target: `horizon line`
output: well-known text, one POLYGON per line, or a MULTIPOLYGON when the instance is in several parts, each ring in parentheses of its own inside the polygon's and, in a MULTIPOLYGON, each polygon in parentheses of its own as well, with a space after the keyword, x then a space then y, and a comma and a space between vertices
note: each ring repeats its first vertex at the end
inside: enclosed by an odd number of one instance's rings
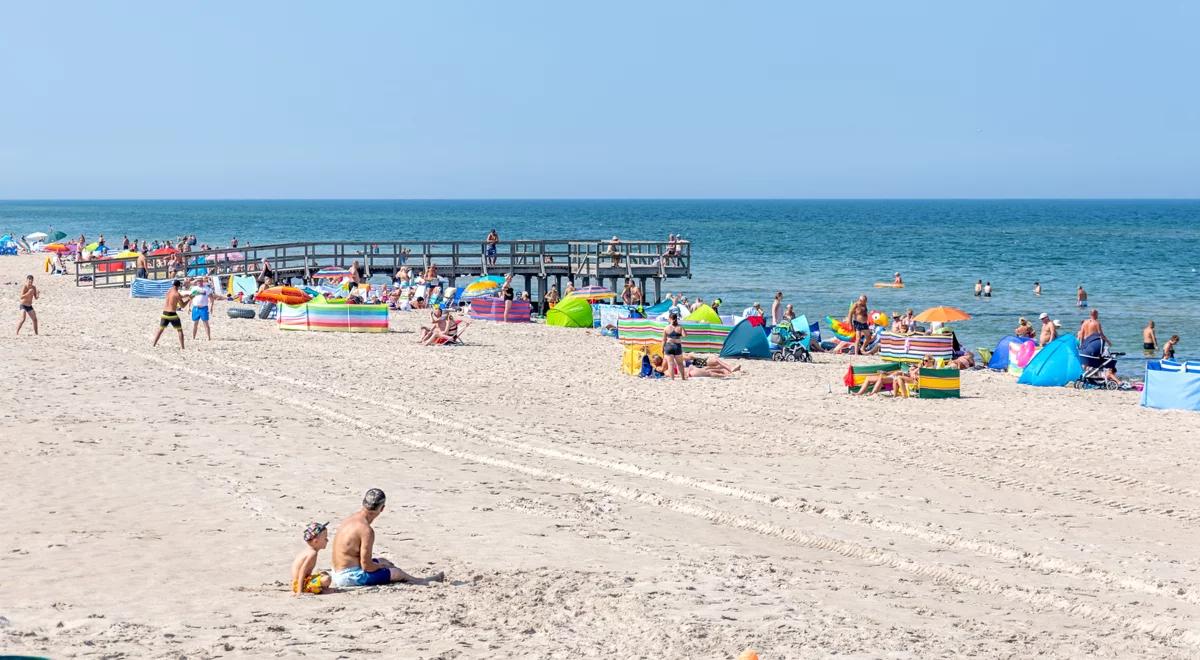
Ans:
POLYGON ((26 197, 0 197, 0 203, 15 202, 261 202, 282 201, 331 202, 379 202, 436 201, 440 202, 511 201, 543 202, 548 201, 604 201, 608 202, 629 201, 705 201, 709 202, 730 201, 930 201, 1200 201, 1200 197, 1171 196, 1095 197, 992 197, 981 196, 977 197, 26 197))

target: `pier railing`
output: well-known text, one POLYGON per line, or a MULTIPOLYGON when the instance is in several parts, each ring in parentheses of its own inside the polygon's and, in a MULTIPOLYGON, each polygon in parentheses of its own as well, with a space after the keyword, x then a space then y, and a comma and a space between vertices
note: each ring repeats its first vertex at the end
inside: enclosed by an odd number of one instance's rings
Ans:
MULTIPOLYGON (((689 242, 623 241, 538 240, 503 241, 496 243, 494 253, 489 254, 487 242, 476 241, 302 242, 244 246, 166 254, 147 253, 147 279, 158 279, 215 274, 259 274, 265 259, 280 282, 292 278, 307 279, 319 269, 330 266, 349 267, 355 262, 366 268, 369 275, 391 276, 404 265, 421 272, 435 265, 438 276, 454 284, 458 278, 511 273, 525 278, 527 290, 532 279, 537 278, 544 292, 547 279, 602 283, 609 280, 615 288, 620 279, 661 282, 668 278, 691 277, 691 247, 689 242)), ((131 285, 137 270, 137 257, 78 260, 74 262, 76 286, 115 287, 131 285)))

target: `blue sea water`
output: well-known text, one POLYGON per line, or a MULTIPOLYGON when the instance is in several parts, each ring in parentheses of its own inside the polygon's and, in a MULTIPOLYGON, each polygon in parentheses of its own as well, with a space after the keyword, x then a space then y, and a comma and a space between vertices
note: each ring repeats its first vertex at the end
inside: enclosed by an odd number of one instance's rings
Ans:
POLYGON ((843 315, 853 297, 866 292, 871 308, 889 311, 949 304, 969 311, 974 318, 955 327, 968 347, 991 346, 1024 316, 1032 322, 1044 310, 1073 332, 1084 316, 1074 305, 1076 285, 1083 284, 1117 350, 1128 352, 1122 371, 1141 372, 1141 329, 1150 318, 1156 321, 1160 343, 1172 334, 1181 335, 1180 355, 1200 355, 1200 247, 1200 201, 982 200, 627 200, 363 201, 0 201, 0 233, 22 234, 52 228, 76 235, 155 239, 194 233, 203 241, 225 245, 232 236, 258 243, 299 240, 481 240, 493 226, 503 238, 608 238, 615 234, 627 240, 665 240, 668 233, 681 233, 693 243, 693 279, 670 285, 689 296, 720 297, 736 311, 758 300, 768 307, 775 289, 810 318, 843 315), (908 285, 904 290, 874 289, 871 283, 888 280, 898 269, 908 285), (972 296, 975 280, 991 281, 995 295, 989 300, 972 296), (1032 295, 1034 281, 1042 282, 1043 296, 1032 295))

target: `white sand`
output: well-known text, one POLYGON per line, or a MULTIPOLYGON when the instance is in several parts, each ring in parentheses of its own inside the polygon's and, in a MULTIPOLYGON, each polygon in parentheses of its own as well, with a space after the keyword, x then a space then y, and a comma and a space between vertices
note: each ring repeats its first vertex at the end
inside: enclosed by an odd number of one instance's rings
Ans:
POLYGON ((1196 480, 1200 414, 1143 410, 1133 393, 1024 388, 997 373, 964 373, 962 401, 851 399, 840 385, 845 359, 817 356, 817 365, 749 363, 747 376, 727 381, 649 382, 619 373, 620 345, 589 331, 474 323, 463 347, 422 348, 413 343, 419 314, 394 314, 390 335, 281 333, 272 322, 228 319, 218 303, 212 342, 190 342, 182 354, 169 333, 155 350, 149 346, 161 301, 128 299, 128 291, 76 289, 68 279, 40 276, 42 337, 15 336, 17 280, 41 260, 0 257, 0 422, 4 476, 0 481, 0 652, 126 656, 379 655, 385 657, 732 657, 752 646, 765 658, 994 656, 1194 657, 1200 653, 1200 485, 1196 480), (377 553, 414 572, 446 570, 447 583, 292 598, 284 584, 305 523, 349 515, 369 486, 386 489, 390 505, 377 523, 377 553))

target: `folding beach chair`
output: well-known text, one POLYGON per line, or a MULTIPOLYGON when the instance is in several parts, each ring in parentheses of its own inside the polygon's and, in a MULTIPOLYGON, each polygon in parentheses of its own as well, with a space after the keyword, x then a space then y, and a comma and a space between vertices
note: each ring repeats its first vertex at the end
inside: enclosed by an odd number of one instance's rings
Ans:
POLYGON ((434 345, 464 345, 460 337, 468 324, 464 321, 460 320, 455 320, 453 324, 448 330, 449 337, 440 337, 434 343, 434 345))

